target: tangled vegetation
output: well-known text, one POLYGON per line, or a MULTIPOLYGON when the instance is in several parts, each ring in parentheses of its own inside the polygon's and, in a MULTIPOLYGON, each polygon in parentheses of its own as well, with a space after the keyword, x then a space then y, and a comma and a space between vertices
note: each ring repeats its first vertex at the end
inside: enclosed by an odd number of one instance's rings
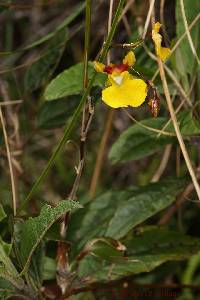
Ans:
POLYGON ((0 0, 0 32, 1 36, 0 53, 0 203, 0 299, 54 299, 59 300, 162 299, 199 300, 200 264, 199 202, 200 198, 200 112, 199 108, 200 94, 200 42, 200 4, 199 0, 150 0, 68 1, 60 0, 0 0))

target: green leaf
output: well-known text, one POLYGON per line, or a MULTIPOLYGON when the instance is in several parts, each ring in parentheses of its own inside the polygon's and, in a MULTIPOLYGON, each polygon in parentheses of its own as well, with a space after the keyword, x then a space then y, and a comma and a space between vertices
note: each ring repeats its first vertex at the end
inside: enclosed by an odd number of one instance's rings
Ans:
POLYGON ((123 252, 124 252, 126 248, 118 241, 107 237, 108 238, 97 238, 93 240, 90 241, 85 247, 83 251, 84 252, 86 252, 91 253, 104 259, 109 261, 113 261, 113 259, 119 258, 123 256, 123 252))
POLYGON ((199 135, 200 133, 200 125, 199 123, 193 115, 192 111, 185 111, 178 114, 177 120, 178 118, 179 127, 180 125, 181 132, 183 136, 190 136, 199 135))
POLYGON ((59 99, 56 101, 45 101, 37 114, 37 127, 40 128, 45 129, 49 129, 62 126, 62 125, 66 124, 67 119, 71 116, 72 116, 75 109, 80 101, 80 96, 76 95, 78 96, 71 96, 66 99, 59 99))
POLYGON ((78 253, 85 245, 88 241, 100 236, 104 236, 109 223, 113 216, 117 208, 123 201, 127 201, 133 194, 135 189, 131 190, 123 191, 109 191, 103 194, 95 199, 90 204, 85 206, 84 210, 80 210, 74 213, 71 217, 68 229, 68 240, 72 242, 74 245, 73 249, 75 253, 78 253))
POLYGON ((4 266, 0 266, 0 278, 3 279, 19 289, 22 289, 24 285, 23 286, 23 281, 20 277, 18 278, 15 276, 10 272, 8 272, 7 268, 4 266))
POLYGON ((145 186, 138 189, 137 193, 125 202, 120 205, 117 209, 112 219, 109 224, 105 235, 118 239, 121 238, 133 228, 155 214, 167 207, 175 201, 177 195, 185 185, 185 181, 179 180, 165 182, 161 182, 145 186))
MULTIPOLYGON (((181 111, 177 116, 178 125, 179 125, 183 138, 187 138, 191 136, 199 135, 200 133, 200 124, 194 116, 192 111, 184 110, 186 111, 181 111)), ((165 130, 172 133, 175 133, 174 128, 172 122, 170 122, 168 126, 167 126, 165 130)))
POLYGON ((56 278, 56 263, 55 259, 53 259, 49 257, 45 256, 43 259, 42 264, 42 268, 41 273, 43 281, 44 280, 52 280, 56 278))
MULTIPOLYGON (((5 300, 10 299, 11 296, 15 293, 15 289, 11 283, 5 279, 1 278, 0 279, 0 298, 1 300, 5 300)), ((1 275, 1 270, 0 273, 1 275)))
MULTIPOLYGON (((137 160, 152 154, 162 149, 165 145, 178 142, 177 141, 176 137, 172 137, 164 135, 159 135, 159 133, 151 131, 150 129, 147 129, 138 124, 134 124, 122 133, 116 142, 112 146, 109 155, 109 157, 112 163, 124 162, 132 160, 137 160)), ((191 111, 186 110, 179 113, 177 117, 178 123, 180 127, 181 132, 184 138, 200 134, 200 125, 198 121, 194 118, 191 111)), ((168 119, 163 117, 156 118, 149 118, 140 122, 144 125, 156 129, 162 130, 163 126, 168 122, 168 119)), ((172 122, 171 121, 164 131, 175 134, 172 122)))
POLYGON ((46 49, 42 52, 41 53, 39 59, 30 66, 25 75, 25 90, 28 91, 33 91, 35 90, 46 83, 51 76, 57 65, 63 52, 65 47, 65 43, 68 36, 68 34, 66 34, 66 30, 63 30, 57 33, 57 34, 46 49))
POLYGON ((142 229, 139 235, 135 236, 130 240, 125 243, 127 256, 120 259, 113 264, 112 265, 102 259, 93 257, 89 255, 81 261, 79 268, 79 275, 82 279, 86 277, 88 278, 89 283, 115 280, 125 276, 128 276, 145 272, 149 272, 158 266, 168 261, 183 260, 198 252, 200 245, 200 239, 194 238, 181 234, 181 233, 158 228, 156 228, 144 230, 142 229))
MULTIPOLYGON (((0 244, 7 256, 9 256, 11 252, 12 248, 12 244, 7 243, 3 241, 1 237, 0 238, 0 244)), ((1 257, 0 260, 1 262, 1 257)), ((3 260, 2 261, 3 263, 3 260)))
POLYGON ((0 204, 0 221, 1 221, 6 218, 7 215, 6 214, 3 208, 2 204, 0 204))
MULTIPOLYGON (((143 127, 138 124, 135 124, 131 126, 121 134, 117 141, 113 144, 109 154, 109 157, 113 163, 130 161, 131 160, 137 160, 152 154, 161 149, 166 145, 172 143, 175 139, 169 136, 165 136, 161 135, 158 139, 158 133, 147 129, 143 127)), ((152 128, 161 130, 166 123, 168 119, 160 117, 156 119, 154 118, 147 119, 141 122, 143 124, 147 126, 152 128)))
MULTIPOLYGON (((179 64, 178 61, 176 67, 180 74, 184 75, 186 73, 193 74, 194 70, 198 68, 198 65, 196 59, 193 54, 188 41, 187 34, 184 39, 179 46, 179 54, 178 52, 179 58, 179 64), (184 70, 181 69, 184 67, 184 70)), ((197 15, 200 10, 200 1, 198 0, 193 0, 191 6, 191 0, 183 0, 184 3, 186 18, 189 25, 194 19, 197 15)), ((179 39, 185 31, 184 21, 183 18, 181 10, 180 1, 176 1, 176 27, 177 39, 179 39)), ((200 32, 200 28, 197 23, 196 26, 194 26, 190 32, 193 42, 199 56, 200 51, 199 36, 200 32)))
POLYGON ((81 206, 78 202, 66 200, 62 200, 56 207, 52 208, 50 205, 46 205, 43 207, 39 216, 34 218, 29 218, 23 225, 21 239, 20 247, 20 251, 22 262, 24 267, 23 272, 27 269, 31 259, 32 255, 36 248, 43 238, 45 234, 48 230, 62 215, 71 210, 77 208, 81 208, 81 206))
POLYGON ((152 183, 145 186, 135 188, 125 191, 113 191, 107 192, 98 197, 91 203, 85 207, 84 211, 78 211, 73 214, 70 221, 68 232, 68 239, 74 243, 74 252, 78 252, 89 241, 100 236, 110 237, 116 239, 121 238, 127 234, 130 230, 150 217, 169 206, 175 200, 177 195, 185 185, 186 181, 182 178, 177 180, 165 180, 158 183, 152 183))
POLYGON ((11 245, 6 243, 0 238, 0 277, 10 282, 11 284, 19 289, 23 288, 24 284, 23 278, 19 277, 19 274, 16 269, 8 255, 10 254, 11 249, 11 245))
MULTIPOLYGON (((53 100, 64 97, 64 96, 75 95, 80 94, 83 90, 83 63, 80 63, 73 66, 59 74, 56 78, 53 79, 47 87, 45 91, 44 96, 46 100, 53 100)), ((98 74, 96 79, 93 85, 96 86, 103 86, 104 82, 104 78, 103 74, 98 74)), ((88 74, 90 80, 91 78, 94 70, 93 65, 90 61, 88 68, 88 74)))

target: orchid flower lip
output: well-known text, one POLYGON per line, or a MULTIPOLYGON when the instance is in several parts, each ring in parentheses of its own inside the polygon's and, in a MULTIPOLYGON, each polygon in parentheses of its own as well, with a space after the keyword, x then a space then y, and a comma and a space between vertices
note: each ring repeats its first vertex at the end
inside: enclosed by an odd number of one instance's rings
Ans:
POLYGON ((109 74, 111 74, 116 71, 116 72, 121 73, 128 70, 129 66, 126 64, 114 64, 116 65, 111 65, 105 66, 104 71, 105 72, 109 74))
POLYGON ((136 60, 135 56, 133 51, 129 51, 123 60, 121 64, 113 64, 105 65, 99 62, 94 62, 94 67, 97 72, 106 73, 108 74, 108 79, 106 83, 106 88, 102 92, 102 99, 104 103, 113 108, 128 107, 128 106, 135 107, 141 106, 144 101, 147 95, 147 85, 145 81, 141 79, 133 77, 129 71, 129 70, 134 64, 136 60))

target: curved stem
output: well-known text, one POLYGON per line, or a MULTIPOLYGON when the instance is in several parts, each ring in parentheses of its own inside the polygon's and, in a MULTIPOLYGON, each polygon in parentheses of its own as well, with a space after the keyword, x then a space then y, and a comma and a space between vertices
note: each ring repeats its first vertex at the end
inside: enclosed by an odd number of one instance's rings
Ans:
POLYGON ((173 124, 178 141, 186 164, 190 175, 192 180, 199 199, 200 201, 200 187, 196 176, 194 170, 189 156, 182 136, 180 130, 177 120, 173 105, 171 99, 169 89, 168 87, 164 69, 163 64, 160 59, 158 59, 158 63, 160 74, 160 75, 163 85, 164 92, 169 110, 173 124))
MULTIPOLYGON (((53 164, 57 156, 60 152, 64 145, 67 140, 69 139, 73 129, 81 113, 83 107, 86 101, 94 82, 96 76, 96 72, 94 72, 92 77, 88 84, 87 88, 84 92, 80 102, 77 108, 72 117, 70 124, 65 128, 64 133, 61 139, 57 145, 48 162, 46 166, 41 174, 36 181, 31 190, 25 199, 22 205, 21 204, 21 209, 23 209, 28 202, 32 197, 38 188, 41 183, 46 177, 48 175, 49 171, 53 164)), ((106 56, 112 41, 114 34, 116 30, 125 0, 120 0, 112 23, 111 29, 104 44, 102 52, 99 58, 99 62, 102 62, 105 58, 106 56)))

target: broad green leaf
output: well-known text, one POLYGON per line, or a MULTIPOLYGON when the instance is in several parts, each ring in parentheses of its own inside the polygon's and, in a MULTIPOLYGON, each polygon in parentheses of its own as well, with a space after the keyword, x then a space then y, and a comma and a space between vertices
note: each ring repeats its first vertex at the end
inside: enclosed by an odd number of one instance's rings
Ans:
POLYGON ((22 262, 24 267, 23 271, 27 269, 31 259, 32 255, 36 248, 43 238, 45 234, 48 230, 62 215, 71 210, 77 208, 81 207, 79 203, 77 202, 66 200, 62 200, 57 206, 53 208, 49 205, 46 205, 43 207, 39 216, 34 218, 29 218, 23 225, 21 239, 20 247, 20 251, 22 262))
POLYGON ((158 183, 152 183, 145 186, 139 187, 124 191, 110 191, 105 193, 98 197, 88 205, 86 205, 84 210, 80 210, 74 213, 71 218, 68 231, 68 240, 74 243, 73 251, 77 252, 81 250, 87 242, 100 236, 105 236, 117 239, 124 236, 133 228, 155 214, 169 206, 175 200, 177 195, 185 185, 185 179, 180 179, 178 180, 165 180, 158 183))
MULTIPOLYGON (((187 73, 192 74, 194 71, 198 66, 196 59, 193 54, 188 41, 187 34, 184 39, 179 46, 179 64, 177 61, 177 69, 181 75, 182 74, 187 73), (183 66, 185 71, 182 70, 183 66)), ((184 3, 186 18, 189 25, 195 18, 200 10, 200 1, 198 0, 193 0, 191 6, 191 0, 183 0, 184 3)), ((181 11, 181 9, 180 0, 176 0, 176 27, 177 39, 179 39, 186 30, 185 29, 183 17, 181 11)), ((200 28, 197 23, 196 26, 194 26, 190 32, 192 39, 194 45, 199 56, 200 50, 200 45, 199 40, 200 28)))
MULTIPOLYGON (((80 63, 73 66, 59 74, 59 75, 50 82, 45 91, 44 96, 46 100, 52 100, 64 97, 64 96, 75 95, 80 94, 83 90, 83 63, 80 63)), ((105 79, 105 78, 104 74, 98 74, 95 81, 94 86, 103 86, 105 79)), ((88 68, 88 72, 89 80, 92 76, 94 70, 93 65, 90 61, 88 68)))
POLYGON ((125 202, 120 205, 115 212, 113 217, 109 223, 107 230, 105 234, 107 236, 117 239, 121 238, 133 228, 155 214, 167 207, 175 201, 177 195, 185 185, 185 181, 179 180, 162 182, 147 185, 138 189, 137 193, 130 198, 125 202))
POLYGON ((121 191, 109 191, 103 194, 95 199, 90 204, 85 206, 84 210, 80 210, 74 213, 71 217, 68 230, 68 240, 74 243, 73 249, 76 253, 82 249, 88 241, 100 236, 104 236, 109 223, 113 216, 118 206, 123 202, 127 201, 134 193, 134 188, 133 190, 121 191))
MULTIPOLYGON (((161 135, 158 139, 158 133, 145 128, 138 124, 135 124, 131 126, 121 134, 117 141, 113 144, 109 154, 109 158, 111 159, 112 163, 123 162, 140 159, 147 156, 152 154, 161 149, 166 145, 171 143, 175 140, 173 137, 161 135)), ((162 117, 156 118, 158 119, 153 118, 147 119, 141 122, 143 124, 147 126, 152 128, 161 130, 166 123, 167 119, 162 117)))
POLYGON ((44 129, 48 129, 58 127, 63 125, 66 124, 66 120, 71 116, 72 116, 75 109, 78 105, 80 101, 80 96, 76 95, 77 96, 71 96, 66 99, 59 99, 56 101, 45 101, 37 114, 37 127, 44 129))
POLYGON ((2 204, 0 204, 0 221, 1 221, 5 218, 6 218, 7 215, 6 214, 3 208, 2 204))
POLYGON ((40 87, 40 86, 44 85, 51 76, 58 63, 63 52, 68 34, 66 34, 66 30, 63 30, 57 33, 57 34, 46 49, 42 52, 41 53, 39 59, 31 65, 29 69, 27 71, 25 77, 25 90, 28 91, 33 91, 40 87))
POLYGON ((198 252, 200 245, 200 239, 194 238, 181 234, 181 233, 158 228, 156 228, 146 230, 142 230, 140 234, 125 242, 126 249, 126 256, 111 264, 104 260, 89 255, 81 261, 79 268, 79 275, 82 279, 86 277, 88 278, 89 283, 96 282, 105 282, 118 279, 125 276, 128 276, 145 272, 149 272, 158 266, 168 261, 178 260, 183 260, 198 252))
MULTIPOLYGON (((176 137, 172 137, 161 134, 159 138, 159 133, 151 131, 150 129, 147 129, 138 124, 134 124, 122 133, 116 142, 112 146, 109 155, 109 157, 112 163, 124 162, 132 160, 137 160, 152 154, 163 148, 167 144, 178 142, 177 141, 176 137)), ((188 111, 181 111, 177 116, 177 120, 182 134, 184 138, 200 134, 200 125, 198 121, 193 117, 192 112, 188 111)), ((163 126, 168 122, 168 118, 160 117, 156 119, 154 118, 147 119, 140 122, 144 125, 156 129, 162 130, 163 126)), ((175 134, 172 122, 165 128, 165 131, 171 133, 175 134)))

